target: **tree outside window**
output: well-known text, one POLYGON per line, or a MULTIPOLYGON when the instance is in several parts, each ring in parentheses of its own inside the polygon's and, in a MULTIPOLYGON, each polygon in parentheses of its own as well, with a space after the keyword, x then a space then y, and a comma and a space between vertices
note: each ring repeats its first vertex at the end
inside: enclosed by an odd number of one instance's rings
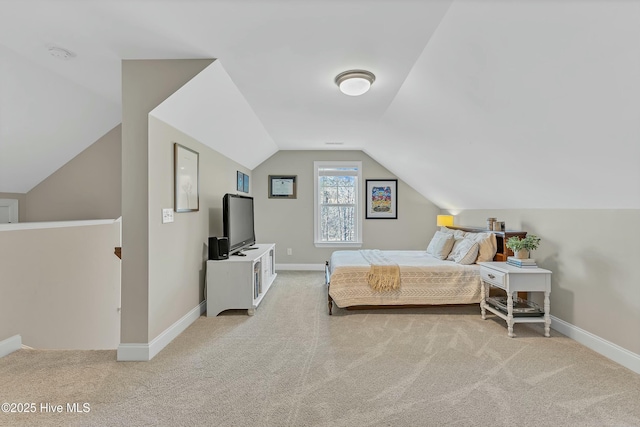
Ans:
POLYGON ((361 245, 361 232, 359 216, 360 206, 359 184, 361 175, 361 162, 314 162, 316 187, 315 219, 316 225, 315 239, 316 245, 324 246, 361 245))

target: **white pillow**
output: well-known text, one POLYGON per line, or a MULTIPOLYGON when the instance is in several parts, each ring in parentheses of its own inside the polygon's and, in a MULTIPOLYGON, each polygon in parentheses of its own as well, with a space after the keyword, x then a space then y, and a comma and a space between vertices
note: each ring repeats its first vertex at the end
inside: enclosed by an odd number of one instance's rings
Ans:
POLYGON ((454 243, 451 251, 446 259, 449 260, 454 261, 457 256, 459 255, 462 242, 463 242, 464 238, 460 237, 461 238, 455 237, 455 233, 454 235, 454 243))
POLYGON ((452 248, 454 241, 453 234, 445 233, 440 231, 436 231, 426 250, 427 253, 439 259, 444 260, 450 252, 452 248))
POLYGON ((483 262, 492 261, 497 251, 497 241, 494 233, 466 233, 465 238, 478 243, 479 247, 478 252, 478 257, 476 262, 483 262))
POLYGON ((463 265, 470 265, 475 263, 478 256, 479 244, 475 242, 470 239, 462 239, 458 246, 459 250, 457 256, 452 260, 457 263, 463 265))
POLYGON ((440 230, 441 232, 446 233, 453 234, 455 239, 460 239, 464 237, 466 233, 467 232, 465 232, 461 230, 451 229, 444 226, 442 226, 440 230))

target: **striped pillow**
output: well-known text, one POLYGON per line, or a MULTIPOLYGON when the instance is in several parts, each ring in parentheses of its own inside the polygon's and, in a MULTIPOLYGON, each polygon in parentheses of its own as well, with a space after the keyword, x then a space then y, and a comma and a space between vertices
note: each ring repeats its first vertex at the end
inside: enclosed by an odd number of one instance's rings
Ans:
POLYGON ((479 244, 469 239, 463 239, 459 244, 457 256, 453 260, 457 263, 463 265, 470 265, 475 263, 477 258, 478 258, 479 244))

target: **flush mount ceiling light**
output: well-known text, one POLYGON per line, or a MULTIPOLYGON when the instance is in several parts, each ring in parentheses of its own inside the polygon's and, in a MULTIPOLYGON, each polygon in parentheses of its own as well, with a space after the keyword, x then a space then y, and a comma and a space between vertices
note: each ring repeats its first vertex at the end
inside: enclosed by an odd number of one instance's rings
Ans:
POLYGON ((362 70, 350 70, 339 74, 335 77, 335 82, 343 93, 350 96, 358 96, 367 92, 375 80, 375 75, 368 71, 362 70))
POLYGON ((48 46, 47 48, 49 52, 53 57, 64 60, 68 60, 76 57, 76 54, 66 49, 60 47, 54 46, 48 46))

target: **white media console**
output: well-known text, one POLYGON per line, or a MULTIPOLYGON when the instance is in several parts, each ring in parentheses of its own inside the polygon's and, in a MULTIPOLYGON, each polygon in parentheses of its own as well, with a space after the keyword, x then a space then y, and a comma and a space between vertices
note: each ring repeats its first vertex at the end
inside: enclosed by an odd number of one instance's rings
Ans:
POLYGON ((227 260, 207 260, 206 283, 206 301, 207 317, 217 316, 220 312, 230 309, 247 309, 249 316, 253 314, 276 277, 275 266, 275 244, 256 244, 253 249, 241 251, 247 256, 239 256, 231 255, 227 260))

